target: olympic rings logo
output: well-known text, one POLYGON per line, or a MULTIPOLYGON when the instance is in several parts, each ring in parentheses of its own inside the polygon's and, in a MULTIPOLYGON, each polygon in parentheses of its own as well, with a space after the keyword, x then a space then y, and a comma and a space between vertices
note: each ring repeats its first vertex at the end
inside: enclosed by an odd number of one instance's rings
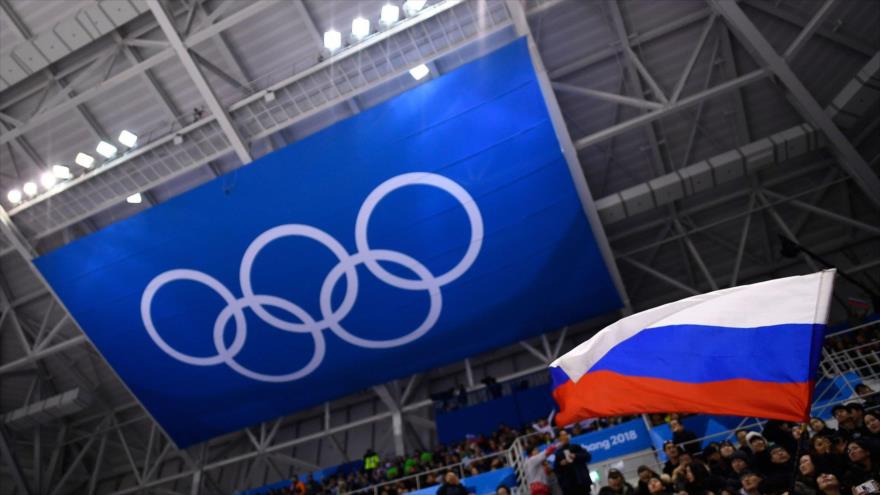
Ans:
POLYGON ((146 331, 158 347, 171 357, 181 362, 196 366, 211 366, 224 364, 243 376, 259 381, 280 383, 298 380, 307 376, 319 367, 325 356, 326 347, 323 331, 328 330, 347 343, 367 349, 387 349, 406 345, 425 335, 437 323, 442 307, 441 288, 462 276, 475 261, 481 248, 484 227, 480 211, 470 194, 456 182, 434 173, 406 173, 392 178, 381 184, 367 196, 356 218, 355 237, 357 252, 350 254, 336 239, 318 228, 301 224, 287 224, 274 227, 260 234, 247 248, 242 259, 239 274, 242 297, 237 297, 223 284, 208 274, 193 269, 174 269, 164 272, 152 279, 143 292, 140 305, 141 315, 146 331), (370 248, 367 233, 370 217, 380 201, 394 190, 411 185, 424 185, 436 187, 448 193, 462 205, 469 220, 471 235, 467 250, 458 264, 444 274, 436 276, 417 260, 401 252, 370 248), (319 298, 321 318, 316 319, 297 304, 276 296, 255 293, 251 281, 251 271, 254 261, 264 247, 273 241, 285 237, 305 237, 324 245, 339 261, 323 280, 319 298), (157 292, 165 285, 177 281, 188 281, 200 283, 216 292, 227 303, 214 321, 213 338, 216 355, 203 357, 186 354, 175 349, 164 340, 155 327, 152 317, 152 302, 157 292), (402 337, 383 340, 373 340, 355 335, 341 324, 353 307, 358 294, 358 278, 356 266, 364 264, 373 276, 393 287, 410 291, 427 291, 430 298, 428 314, 419 326, 402 337), (246 308, 250 309, 264 322, 282 331, 310 335, 314 342, 314 355, 305 366, 298 370, 280 375, 260 373, 244 366, 234 359, 244 346, 247 336, 246 308), (398 264, 416 275, 416 279, 404 278, 388 272, 380 265, 379 261, 398 264), (333 308, 331 297, 336 285, 345 276, 346 290, 339 307, 333 308), (224 333, 231 318, 234 322, 235 333, 230 346, 225 345, 224 333), (292 316, 295 321, 280 318, 267 311, 269 306, 292 316))

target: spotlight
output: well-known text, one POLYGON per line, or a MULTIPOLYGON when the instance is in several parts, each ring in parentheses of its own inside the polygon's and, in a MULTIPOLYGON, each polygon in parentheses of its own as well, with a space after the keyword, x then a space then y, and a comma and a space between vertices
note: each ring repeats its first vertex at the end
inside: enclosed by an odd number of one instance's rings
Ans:
POLYGON ((391 4, 387 4, 382 7, 380 15, 380 22, 386 25, 390 25, 398 21, 400 14, 400 10, 398 6, 391 4))
POLYGON ((21 202, 22 198, 22 192, 17 189, 13 189, 8 192, 7 198, 11 204, 17 204, 21 202))
POLYGON ((55 186, 57 182, 57 179, 53 172, 44 172, 40 177, 40 181, 44 188, 48 190, 55 186))
POLYGON ((407 0, 403 5, 403 9, 406 16, 410 17, 418 13, 426 4, 426 0, 407 0))
POLYGON ((25 194, 29 197, 33 197, 37 194, 38 190, 37 184, 33 182, 28 182, 23 185, 22 189, 25 194))
POLYGON ((63 180, 67 180, 73 177, 69 168, 65 166, 61 165, 52 165, 52 171, 53 175, 58 179, 63 180))
POLYGON ((416 80, 421 80, 430 73, 430 69, 424 64, 419 65, 409 70, 410 75, 416 80))
POLYGON ((108 159, 113 157, 116 154, 117 150, 116 146, 113 145, 104 141, 101 141, 96 148, 96 152, 108 159))
POLYGON ((135 147, 138 137, 136 135, 126 130, 122 130, 117 139, 119 143, 120 143, 129 148, 135 147))
POLYGON ((74 162, 79 165, 85 168, 91 168, 94 163, 94 158, 87 154, 79 152, 76 156, 74 162))
POLYGON ((324 45, 330 52, 334 52, 342 46, 342 41, 341 32, 332 29, 324 33, 323 38, 324 45))
POLYGON ((126 202, 132 204, 140 204, 142 201, 142 197, 140 193, 136 193, 126 198, 126 202))
POLYGON ((362 39, 369 35, 370 31, 370 22, 368 19, 361 17, 356 17, 352 22, 352 34, 355 39, 362 39))

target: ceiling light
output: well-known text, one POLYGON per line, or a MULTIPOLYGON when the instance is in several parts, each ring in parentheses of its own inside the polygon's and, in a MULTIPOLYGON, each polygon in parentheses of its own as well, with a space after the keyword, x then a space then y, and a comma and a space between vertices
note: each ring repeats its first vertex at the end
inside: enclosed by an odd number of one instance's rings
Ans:
POLYGON ((81 152, 76 155, 74 162, 79 165, 85 168, 91 168, 94 163, 94 158, 87 154, 81 152))
POLYGON ((324 33, 323 38, 324 46, 332 52, 338 49, 342 46, 342 40, 341 33, 338 31, 332 29, 324 33))
POLYGON ((382 7, 380 15, 380 19, 381 23, 388 25, 392 24, 398 21, 400 14, 400 10, 398 6, 391 4, 387 4, 382 7))
POLYGON ((50 189, 56 185, 57 179, 53 172, 46 172, 40 175, 40 181, 43 186, 46 190, 50 189))
POLYGON ((424 64, 419 65, 409 70, 410 75, 416 80, 421 80, 430 73, 430 69, 424 64))
POLYGON ((117 153, 117 148, 113 145, 104 141, 101 141, 96 148, 96 152, 108 159, 113 157, 117 153))
POLYGON ((32 182, 28 182, 23 185, 22 190, 27 196, 32 197, 36 195, 38 191, 37 183, 32 182))
POLYGON ((361 39, 369 35, 370 31, 370 21, 367 19, 362 17, 358 17, 352 20, 352 27, 351 29, 353 37, 357 39, 361 39))
POLYGON ((407 0, 403 5, 404 13, 408 16, 412 16, 419 12, 426 4, 426 0, 407 0))
POLYGON ((119 143, 120 143, 129 148, 135 147, 138 137, 136 135, 126 130, 122 130, 117 139, 119 143))
POLYGON ((17 204, 21 202, 22 198, 22 192, 17 189, 13 189, 8 192, 7 198, 11 204, 17 204))
POLYGON ((140 204, 142 201, 142 197, 140 193, 136 193, 126 198, 126 202, 132 204, 140 204))
POLYGON ((66 180, 72 178, 72 175, 69 168, 63 165, 52 165, 52 171, 53 175, 58 179, 62 180, 66 180))

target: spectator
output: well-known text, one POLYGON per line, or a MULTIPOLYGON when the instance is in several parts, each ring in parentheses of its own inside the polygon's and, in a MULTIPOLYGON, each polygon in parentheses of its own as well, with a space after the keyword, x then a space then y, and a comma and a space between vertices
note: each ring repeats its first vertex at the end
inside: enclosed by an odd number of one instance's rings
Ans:
POLYGON ((616 469, 610 469, 607 476, 608 480, 607 486, 601 488, 598 495, 635 495, 635 491, 633 487, 625 481, 621 472, 616 469))
POLYGON ((564 495, 585 495, 589 493, 592 484, 587 463, 591 460, 591 455, 581 446, 570 443, 570 436, 567 431, 563 430, 559 434, 559 440, 554 467, 554 471, 564 495))
POLYGON ((667 460, 663 468, 663 473, 671 476, 674 470, 679 467, 682 450, 672 441, 666 441, 663 445, 663 450, 667 457, 667 460))
POLYGON ((672 434, 672 441, 674 443, 693 455, 700 453, 700 444, 696 441, 697 437, 695 433, 685 429, 679 419, 672 419, 669 424, 672 434))
POLYGON ((800 457, 798 468, 798 473, 795 479, 795 493, 803 495, 815 495, 818 491, 818 487, 816 483, 817 474, 815 465, 810 454, 805 454, 800 457))
POLYGON ((827 425, 826 425, 825 421, 817 417, 812 417, 809 422, 809 426, 812 433, 814 435, 821 433, 826 432, 827 425))
POLYGON ((498 495, 511 495, 510 489, 505 485, 499 485, 496 489, 495 494, 498 495))
POLYGON ((737 429, 735 433, 737 439, 738 445, 740 450, 744 451, 750 455, 751 455, 751 451, 748 444, 747 440, 747 436, 750 431, 747 429, 737 429))
POLYGON ((363 459, 364 465, 364 471, 368 472, 376 469, 379 467, 380 459, 377 453, 372 449, 368 449, 364 455, 363 459))
POLYGON ((670 491, 667 487, 665 483, 662 482, 660 478, 655 476, 650 479, 647 486, 649 491, 649 495, 671 495, 670 491))
POLYGON ((529 458, 524 462, 524 472, 531 495, 550 495, 551 491, 546 468, 546 461, 547 457, 553 454, 557 445, 549 445, 542 453, 537 446, 531 450, 529 458))
POLYGON ((825 495, 841 495, 840 483, 837 477, 833 474, 827 473, 822 473, 817 479, 817 485, 821 493, 825 495))
POLYGON ((703 495, 707 493, 714 493, 714 484, 709 474, 709 469, 701 462, 691 462, 685 469, 685 477, 687 481, 685 484, 685 491, 690 495, 703 495))
POLYGON ((795 472, 791 456, 783 445, 774 445, 770 450, 770 457, 771 461, 764 474, 765 479, 762 485, 762 491, 783 492, 791 486, 795 472))
POLYGON ((811 457, 818 474, 829 473, 842 477, 845 472, 846 459, 832 451, 832 439, 822 433, 813 437, 812 441, 811 457))
POLYGON ((637 470, 639 480, 636 489, 636 495, 650 495, 648 484, 652 478, 659 478, 658 474, 645 465, 640 465, 637 470))
POLYGON ((849 440, 853 438, 853 433, 855 433, 857 428, 852 417, 850 416, 848 406, 841 404, 837 404, 832 409, 832 414, 837 421, 838 424, 836 432, 837 436, 845 440, 849 440))
POLYGON ((312 474, 310 473, 307 478, 306 485, 307 491, 309 495, 316 495, 320 493, 320 486, 314 479, 312 474))
POLYGON ((876 448, 867 440, 862 439, 852 440, 847 443, 847 454, 850 461, 849 469, 844 478, 844 483, 850 487, 854 487, 872 479, 876 480, 880 480, 880 463, 873 459, 872 450, 876 448))
POLYGON ((291 486, 294 495, 306 495, 306 485, 301 481, 299 479, 295 474, 291 480, 291 486))
POLYGON ((444 482, 437 491, 435 495, 468 495, 468 490, 461 484, 457 475, 452 471, 448 471, 444 477, 444 482))
POLYGON ((740 480, 742 487, 740 494, 743 495, 762 495, 759 489, 762 480, 761 476, 756 473, 748 470, 741 475, 740 480))
POLYGON ((759 472, 766 472, 770 465, 770 455, 768 449, 767 451, 768 444, 765 438, 758 432, 749 432, 747 435, 747 441, 751 451, 752 451, 752 458, 750 463, 753 469, 759 472))
POLYGON ((863 404, 859 402, 850 402, 847 406, 847 410, 849 415, 852 419, 854 426, 860 433, 864 433, 864 419, 865 409, 863 404))
POLYGON ((855 391, 864 402, 866 409, 873 409, 880 408, 880 394, 878 394, 866 384, 860 383, 855 387, 855 391))
POLYGON ((865 436, 871 438, 875 439, 880 440, 880 418, 878 418, 878 413, 871 412, 864 415, 864 420, 866 432, 865 436))

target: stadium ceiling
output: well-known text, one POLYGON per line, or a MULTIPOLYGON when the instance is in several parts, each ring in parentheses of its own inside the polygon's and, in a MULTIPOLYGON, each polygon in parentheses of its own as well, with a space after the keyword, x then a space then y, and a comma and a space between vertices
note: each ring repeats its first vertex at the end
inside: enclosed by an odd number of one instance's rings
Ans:
MULTIPOLYGON (((220 176, 234 177, 234 170, 265 154, 420 84, 407 71, 424 63, 434 78, 520 36, 529 36, 534 62, 542 74, 551 113, 570 135, 562 146, 580 162, 632 307, 637 310, 709 290, 820 268, 813 258, 782 258, 777 233, 792 238, 877 291, 880 278, 880 115, 877 98, 880 67, 880 7, 876 2, 785 0, 470 1, 436 0, 414 15, 330 55, 322 47, 322 33, 332 27, 344 32, 358 14, 376 21, 384 1, 86 0, 0 0, 0 413, 1 493, 217 492, 360 456, 348 446, 349 433, 369 428, 372 443, 388 442, 397 451, 424 441, 431 429, 429 394, 460 380, 472 385, 480 373, 524 375, 538 369, 597 326, 592 322, 372 390, 180 451, 168 441, 87 340, 33 267, 33 258, 220 176), (112 142, 123 128, 139 135, 137 148, 86 170, 72 163, 79 152, 91 154, 99 140, 112 142), (56 164, 69 165, 76 177, 19 203, 10 203, 7 192, 37 178, 56 164), (492 367, 502 361, 515 364, 505 372, 492 367), (144 199, 137 205, 125 200, 136 193, 144 199)), ((841 293, 864 299, 859 288, 844 283, 841 293)))

